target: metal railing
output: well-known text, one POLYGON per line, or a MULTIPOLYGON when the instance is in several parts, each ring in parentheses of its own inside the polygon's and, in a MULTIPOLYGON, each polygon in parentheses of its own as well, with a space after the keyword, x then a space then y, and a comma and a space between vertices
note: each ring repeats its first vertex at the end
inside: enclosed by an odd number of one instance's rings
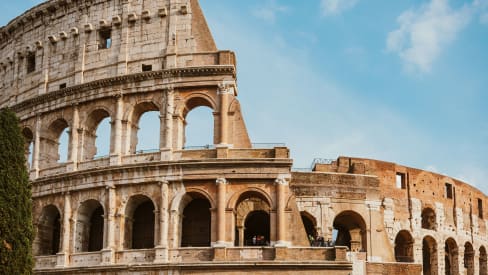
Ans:
POLYGON ((97 160, 101 159, 108 158, 111 156, 109 155, 103 155, 101 156, 95 156, 94 155, 93 160, 97 160))
POLYGON ((215 145, 206 144, 208 145, 198 146, 185 146, 184 145, 183 150, 200 150, 215 149, 215 145))
POLYGON ((311 169, 313 169, 314 168, 316 164, 331 164, 335 161, 337 160, 333 159, 318 158, 314 158, 314 159, 311 165, 311 169))
POLYGON ((146 149, 144 150, 138 150, 134 153, 137 154, 143 154, 152 153, 156 153, 160 151, 160 149, 146 149))

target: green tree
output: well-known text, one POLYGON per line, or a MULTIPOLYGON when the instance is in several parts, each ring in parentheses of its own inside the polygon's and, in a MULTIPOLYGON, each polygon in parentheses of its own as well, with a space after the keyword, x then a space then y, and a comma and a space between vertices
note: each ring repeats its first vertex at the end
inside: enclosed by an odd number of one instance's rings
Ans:
POLYGON ((31 246, 33 237, 32 214, 31 186, 29 182, 24 151, 25 142, 19 126, 19 121, 15 113, 8 109, 4 109, 0 111, 0 274, 31 274, 33 265, 32 250, 31 246))

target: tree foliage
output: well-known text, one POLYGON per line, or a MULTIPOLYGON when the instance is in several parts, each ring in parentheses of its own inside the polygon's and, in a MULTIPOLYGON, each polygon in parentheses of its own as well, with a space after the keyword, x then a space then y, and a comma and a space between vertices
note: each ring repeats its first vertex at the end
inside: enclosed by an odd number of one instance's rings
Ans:
POLYGON ((31 187, 28 178, 25 155, 25 142, 19 126, 19 121, 14 112, 8 109, 4 109, 0 111, 0 274, 31 274, 33 265, 32 250, 31 246, 33 237, 31 187))

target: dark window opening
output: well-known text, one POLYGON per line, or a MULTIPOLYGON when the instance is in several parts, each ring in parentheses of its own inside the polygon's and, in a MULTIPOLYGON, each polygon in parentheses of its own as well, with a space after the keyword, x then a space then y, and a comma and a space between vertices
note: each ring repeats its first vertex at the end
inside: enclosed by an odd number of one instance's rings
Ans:
POLYGON ((133 218, 132 241, 132 249, 139 249, 154 248, 154 226, 155 222, 154 213, 154 204, 150 201, 146 201, 136 208, 133 218))
POLYGON ((142 71, 145 72, 152 71, 152 65, 150 65, 142 64, 142 71))
POLYGON ((483 203, 481 199, 478 199, 478 214, 479 218, 483 218, 483 203))
POLYGON ((270 217, 268 213, 259 209, 258 211, 253 211, 248 214, 245 220, 245 228, 244 233, 245 245, 250 246, 268 246, 270 238, 270 217))
POLYGON ((100 251, 103 247, 103 236, 104 220, 104 216, 103 218, 104 212, 102 206, 100 206, 96 209, 95 209, 91 217, 89 225, 88 252, 96 251, 100 251))
POLYGON ((30 73, 35 71, 36 67, 36 58, 34 53, 29 53, 27 56, 27 68, 26 66, 27 73, 30 73))
POLYGON ((210 247, 211 224, 210 203, 205 199, 193 199, 185 208, 183 214, 182 230, 182 234, 181 247, 210 247))
POLYGON ((99 33, 99 44, 98 49, 107 49, 111 48, 112 41, 111 36, 111 30, 109 29, 107 30, 100 30, 99 33))
POLYGON ((406 177, 404 173, 396 173, 396 187, 399 189, 406 189, 406 177))
POLYGON ((63 89, 67 87, 67 84, 65 83, 63 83, 59 85, 59 89, 63 89))
POLYGON ((446 183, 445 186, 445 197, 451 199, 453 198, 453 191, 452 184, 448 183, 446 183))

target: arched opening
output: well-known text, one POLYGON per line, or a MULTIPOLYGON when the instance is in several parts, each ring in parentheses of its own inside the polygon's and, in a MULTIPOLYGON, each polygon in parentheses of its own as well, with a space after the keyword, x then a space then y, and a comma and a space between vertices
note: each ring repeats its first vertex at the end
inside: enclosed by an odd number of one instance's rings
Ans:
POLYGON ((482 275, 487 275, 488 273, 488 265, 487 254, 486 250, 484 246, 481 246, 479 250, 479 274, 482 275))
POLYGON ((153 248, 155 243, 154 232, 155 234, 155 207, 152 201, 148 197, 141 195, 130 197, 126 210, 126 217, 124 231, 125 229, 125 248, 132 249, 140 249, 153 248))
POLYGON ((192 200, 185 206, 183 213, 181 245, 181 247, 209 247, 211 240, 211 215, 210 211, 211 205, 209 201, 200 194, 189 194, 192 200))
POLYGON ((334 229, 337 230, 337 234, 336 239, 334 243, 339 246, 347 246, 351 251, 356 252, 367 252, 367 235, 366 224, 363 218, 357 213, 353 211, 344 211, 335 217, 333 224, 334 229))
POLYGON ((160 117, 159 119, 160 112, 159 108, 152 102, 142 102, 135 106, 129 118, 128 128, 130 135, 130 140, 129 153, 133 154, 151 150, 159 150, 160 144, 160 117))
POLYGON ((146 152, 159 151, 160 145, 160 119, 160 115, 159 111, 150 111, 142 114, 139 120, 138 126, 137 139, 136 153, 142 153, 146 152))
POLYGON ((84 160, 91 160, 95 158, 105 157, 110 154, 111 126, 110 122, 110 115, 107 111, 102 109, 99 109, 94 111, 89 115, 85 124, 84 138, 83 140, 84 144, 83 148, 84 152, 84 160))
POLYGON ((451 275, 458 274, 459 270, 458 265, 458 247, 454 239, 450 238, 446 240, 445 245, 445 269, 446 275, 448 274, 451 275))
POLYGON ((24 146, 25 153, 26 163, 28 170, 32 168, 32 157, 33 153, 34 137, 32 132, 29 128, 25 128, 22 130, 22 134, 24 138, 25 144, 25 148, 24 146))
POLYGON ((408 231, 404 230, 401 230, 397 235, 395 239, 395 258, 397 262, 414 262, 413 247, 414 241, 411 235, 408 231))
POLYGON ((472 245, 468 242, 466 242, 464 246, 464 267, 466 271, 465 275, 474 275, 474 250, 472 245))
POLYGON ((105 117, 99 124, 96 131, 95 148, 96 148, 94 158, 98 158, 107 157, 110 155, 110 146, 111 126, 110 122, 111 122, 109 117, 105 117))
POLYGON ((50 125, 45 133, 41 138, 41 153, 39 157, 41 161, 39 163, 42 168, 49 167, 55 165, 59 162, 60 163, 66 162, 69 158, 69 149, 70 132, 68 127, 68 123, 63 119, 57 119, 50 125))
POLYGON ((36 256, 43 255, 54 255, 59 252, 60 243, 61 223, 60 219, 61 219, 60 213, 57 208, 53 205, 48 205, 42 209, 37 226, 37 232, 36 239, 34 242, 34 253, 36 256))
POLYGON ((213 107, 209 100, 203 97, 192 97, 186 103, 182 115, 184 119, 183 124, 183 143, 185 149, 190 149, 196 147, 200 147, 203 145, 211 145, 215 144, 214 122, 213 107))
POLYGON ((244 238, 246 241, 246 245, 257 246, 269 246, 270 234, 270 215, 264 211, 260 210, 258 211, 253 211, 248 214, 245 220, 244 226, 245 226, 244 234, 244 238))
POLYGON ((317 230, 316 229, 316 221, 314 217, 308 213, 304 211, 300 212, 301 217, 306 233, 308 237, 311 242, 311 245, 316 245, 317 230))
POLYGON ((422 256, 423 254, 422 260, 423 274, 426 275, 438 275, 437 246, 435 239, 429 236, 425 236, 422 242, 422 256))
POLYGON ((189 149, 202 146, 209 147, 214 144, 214 121, 212 111, 212 109, 205 107, 197 107, 189 112, 185 119, 185 133, 184 148, 189 149))
POLYGON ((424 208, 421 215, 422 221, 422 228, 425 229, 432 230, 436 230, 436 215, 434 210, 430 208, 424 208))
POLYGON ((269 245, 271 241, 270 226, 270 211, 271 209, 270 204, 264 195, 255 191, 250 191, 242 193, 236 203, 235 220, 235 246, 260 246, 269 245))
POLYGON ((75 252, 85 252, 98 251, 103 248, 104 224, 104 211, 102 206, 97 200, 89 200, 82 203, 79 208, 76 223, 76 229, 75 252))

